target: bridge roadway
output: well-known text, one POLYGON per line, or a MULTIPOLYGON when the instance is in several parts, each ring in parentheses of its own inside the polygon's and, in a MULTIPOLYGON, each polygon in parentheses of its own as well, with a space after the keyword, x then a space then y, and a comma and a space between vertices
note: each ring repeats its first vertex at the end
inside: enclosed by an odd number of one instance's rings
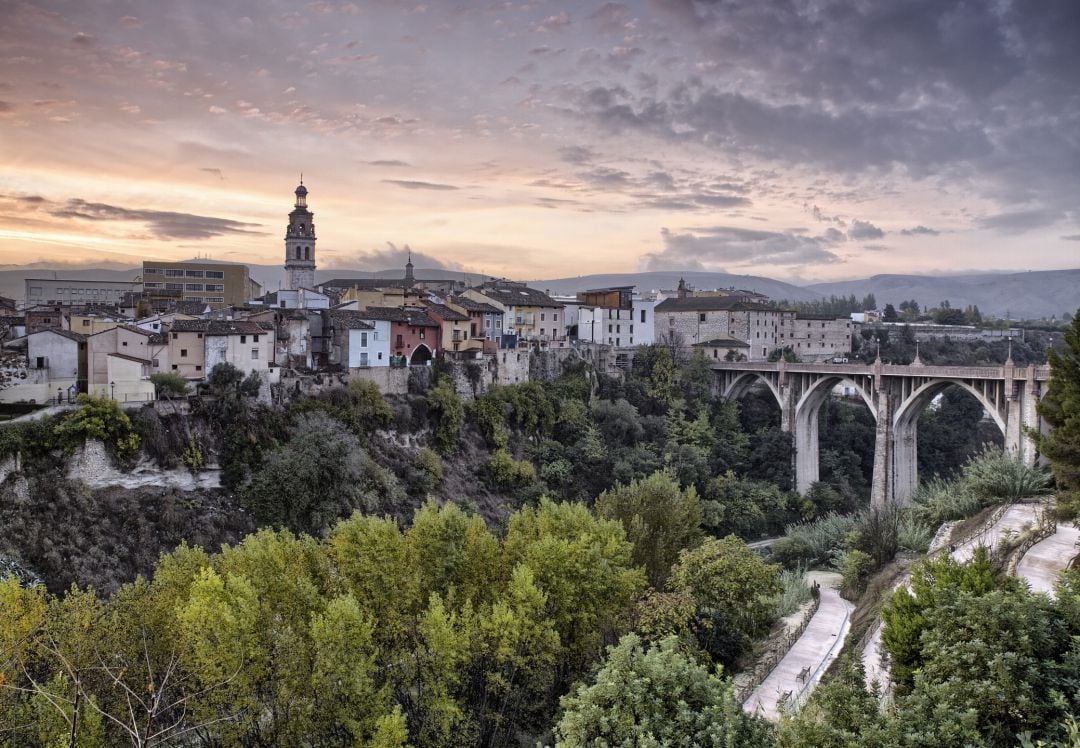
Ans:
POLYGON ((804 494, 819 477, 818 414, 836 384, 850 385, 866 405, 876 422, 874 473, 871 498, 876 506, 908 503, 917 485, 917 418, 944 390, 957 385, 975 397, 1004 435, 1005 447, 1030 465, 1039 457, 1028 431, 1044 428, 1035 407, 1047 388, 1049 366, 1016 367, 1011 359, 1002 366, 967 367, 927 366, 918 361, 908 365, 884 364, 880 359, 871 364, 798 363, 713 361, 716 391, 724 397, 737 399, 754 385, 763 385, 776 401, 780 409, 782 430, 792 433, 794 446, 793 459, 797 490, 804 494))

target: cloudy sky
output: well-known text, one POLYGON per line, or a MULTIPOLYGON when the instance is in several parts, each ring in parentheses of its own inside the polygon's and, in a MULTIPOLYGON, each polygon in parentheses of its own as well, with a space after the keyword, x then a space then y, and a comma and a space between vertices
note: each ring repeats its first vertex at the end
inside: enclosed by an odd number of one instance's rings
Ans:
POLYGON ((1075 0, 729 0, 553 1, 229 0, 165 2, 158 0, 8 1, 0 34, 0 263, 131 263, 142 259, 194 257, 261 263, 280 261, 285 220, 301 170, 316 214, 320 266, 395 267, 406 244, 429 265, 532 278, 647 269, 721 270, 808 281, 859 277, 876 273, 1080 267, 1080 3, 1075 0))

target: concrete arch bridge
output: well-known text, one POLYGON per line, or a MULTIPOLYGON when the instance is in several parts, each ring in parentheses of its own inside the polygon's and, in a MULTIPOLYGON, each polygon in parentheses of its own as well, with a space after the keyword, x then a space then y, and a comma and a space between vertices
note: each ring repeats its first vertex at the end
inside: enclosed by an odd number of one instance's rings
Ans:
POLYGON ((1036 447, 1025 431, 1044 427, 1036 411, 1037 401, 1044 395, 1049 377, 1049 366, 1016 367, 1010 359, 1004 366, 976 367, 928 366, 917 361, 911 365, 865 364, 734 362, 713 362, 716 392, 726 398, 738 398, 754 385, 764 384, 780 407, 782 430, 793 433, 796 488, 802 494, 819 478, 819 410, 838 383, 854 388, 877 422, 872 488, 872 503, 880 507, 889 502, 904 504, 910 501, 917 485, 917 418, 940 393, 952 386, 960 386, 978 400, 1002 432, 1006 449, 1020 456, 1025 463, 1033 466, 1038 458, 1036 447))

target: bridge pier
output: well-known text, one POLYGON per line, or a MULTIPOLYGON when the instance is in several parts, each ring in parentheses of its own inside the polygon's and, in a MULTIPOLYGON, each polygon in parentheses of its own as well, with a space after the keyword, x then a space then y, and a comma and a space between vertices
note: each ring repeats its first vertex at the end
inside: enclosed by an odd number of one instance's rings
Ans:
POLYGON ((871 505, 879 509, 885 506, 893 499, 893 454, 894 450, 893 417, 894 403, 890 393, 880 389, 877 393, 877 417, 876 421, 874 463, 871 490, 871 505))

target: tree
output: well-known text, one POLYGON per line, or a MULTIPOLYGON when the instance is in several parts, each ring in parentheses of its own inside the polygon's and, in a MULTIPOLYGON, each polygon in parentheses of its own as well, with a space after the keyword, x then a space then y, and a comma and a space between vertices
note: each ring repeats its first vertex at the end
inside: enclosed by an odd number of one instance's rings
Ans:
POLYGON ((563 715, 555 729, 557 745, 563 748, 587 748, 593 746, 652 746, 656 748, 683 746, 762 746, 768 744, 771 731, 765 724, 746 715, 736 700, 730 683, 711 673, 681 652, 676 638, 670 637, 646 649, 637 635, 629 634, 608 650, 604 663, 591 684, 581 686, 561 700, 563 715))
POLYGON ((295 531, 321 533, 326 531, 334 521, 358 508, 375 508, 378 497, 366 493, 364 483, 363 450, 358 440, 339 422, 319 413, 301 415, 291 428, 289 441, 268 454, 263 464, 253 475, 251 483, 243 492, 242 502, 251 510, 259 524, 290 528, 295 531))
POLYGON ((772 618, 774 607, 770 598, 779 591, 779 566, 768 564, 734 535, 719 540, 710 538, 694 548, 682 551, 668 581, 671 591, 688 593, 694 597, 697 607, 694 623, 695 632, 703 649, 722 662, 731 663, 753 638, 765 632, 772 618))
POLYGON ((1065 349, 1061 354, 1051 348, 1047 354, 1052 371, 1046 395, 1037 404, 1037 412, 1051 427, 1050 433, 1045 435, 1035 431, 1030 434, 1036 441, 1041 452, 1048 458, 1059 489, 1059 503, 1074 515, 1080 512, 1080 311, 1064 333, 1065 349))
POLYGON ((622 524, 628 538, 634 547, 633 563, 644 566, 647 579, 654 588, 661 590, 681 550, 697 545, 701 538, 701 508, 696 491, 692 485, 681 491, 679 484, 668 472, 657 472, 644 479, 621 485, 604 492, 597 498, 595 510, 600 517, 617 520, 622 524))
POLYGON ((436 447, 440 453, 446 454, 452 451, 457 445, 460 435, 460 431, 464 418, 464 407, 460 398, 456 392, 452 380, 447 376, 441 376, 435 385, 427 392, 427 403, 429 408, 435 415, 437 419, 434 438, 436 447))
POLYGON ((188 393, 188 382, 185 378, 178 374, 170 372, 158 372, 151 375, 150 380, 154 387, 158 398, 182 397, 188 393))
POLYGON ((77 401, 81 407, 58 422, 54 429, 54 435, 65 448, 70 449, 87 439, 94 439, 104 442, 107 448, 111 450, 117 461, 122 463, 137 456, 140 444, 140 436, 133 431, 131 420, 115 400, 91 397, 85 394, 79 394, 77 401))

